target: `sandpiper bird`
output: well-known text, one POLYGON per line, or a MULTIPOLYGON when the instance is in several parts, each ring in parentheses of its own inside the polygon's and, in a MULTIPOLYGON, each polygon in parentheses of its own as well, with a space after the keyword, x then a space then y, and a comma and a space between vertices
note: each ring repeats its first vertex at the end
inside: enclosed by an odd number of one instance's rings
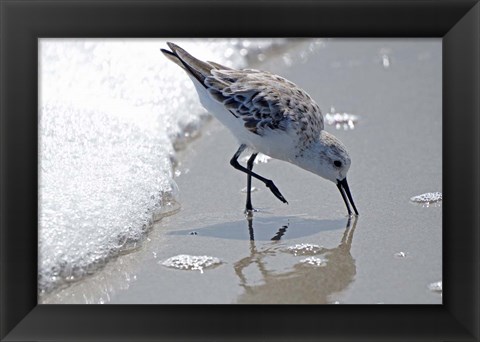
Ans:
POLYGON ((252 171, 256 156, 260 152, 273 158, 289 162, 331 181, 336 184, 346 205, 349 215, 353 215, 349 204, 349 200, 357 216, 358 214, 346 178, 351 162, 349 155, 343 143, 334 136, 324 130, 323 116, 318 105, 308 94, 293 83, 281 77, 268 72, 250 69, 238 70, 226 67, 214 62, 204 62, 197 59, 175 44, 167 43, 171 50, 161 49, 165 56, 185 70, 193 82, 203 106, 231 131, 241 145, 230 161, 233 167, 247 174, 247 189, 246 212, 254 211, 251 200, 251 178, 254 177, 264 183, 279 200, 288 203, 284 197, 272 181, 263 177, 252 171), (254 151, 247 163, 247 167, 240 165, 238 159, 242 152, 248 148, 254 151))

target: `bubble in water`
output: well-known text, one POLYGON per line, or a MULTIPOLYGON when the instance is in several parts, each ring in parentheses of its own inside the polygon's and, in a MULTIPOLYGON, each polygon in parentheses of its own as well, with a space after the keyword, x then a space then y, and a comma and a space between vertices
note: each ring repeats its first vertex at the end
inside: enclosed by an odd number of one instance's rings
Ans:
POLYGON ((443 289, 442 281, 437 281, 439 282, 435 282, 428 285, 429 290, 433 292, 442 293, 443 289))
POLYGON ((295 255, 314 255, 319 253, 322 251, 323 247, 315 244, 301 243, 303 244, 297 244, 293 246, 288 247, 287 250, 291 253, 295 255))
POLYGON ((442 200, 442 193, 440 192, 432 192, 430 193, 426 193, 416 196, 410 198, 410 201, 417 203, 426 204, 434 203, 443 201, 442 200))
MULTIPOLYGON (((258 153, 257 157, 256 157, 254 162, 255 164, 264 163, 268 163, 272 158, 267 155, 260 153, 258 153)), ((243 158, 243 161, 246 162, 250 159, 251 155, 251 153, 243 158)))
POLYGON ((178 201, 167 194, 164 194, 162 198, 161 203, 157 203, 156 207, 153 211, 152 216, 153 222, 156 222, 160 220, 165 217, 172 215, 176 213, 180 210, 181 206, 179 202, 178 201))
POLYGON ((398 252, 394 254, 395 257, 400 258, 405 258, 407 257, 407 253, 402 251, 400 252, 398 252))
POLYGON ((327 263, 326 260, 321 258, 315 257, 311 256, 313 257, 310 257, 300 260, 300 262, 306 264, 318 267, 326 266, 327 263))
POLYGON ((358 121, 359 117, 355 115, 344 112, 342 113, 336 112, 334 107, 331 107, 330 113, 326 113, 325 116, 326 123, 329 125, 334 125, 336 129, 351 130, 355 128, 355 125, 358 121))
POLYGON ((221 260, 215 257, 207 256, 177 255, 159 263, 167 267, 183 270, 197 270, 203 273, 203 270, 207 268, 217 266, 221 264, 221 260))
MULTIPOLYGON (((251 192, 255 192, 260 190, 259 189, 255 187, 251 187, 251 192)), ((247 187, 246 187, 242 189, 241 192, 243 193, 247 193, 247 187)))
POLYGON ((390 59, 388 55, 384 54, 382 57, 382 64, 385 69, 389 68, 390 64, 390 59))
POLYGON ((292 56, 288 53, 285 53, 282 58, 285 65, 289 67, 290 66, 293 64, 292 56))

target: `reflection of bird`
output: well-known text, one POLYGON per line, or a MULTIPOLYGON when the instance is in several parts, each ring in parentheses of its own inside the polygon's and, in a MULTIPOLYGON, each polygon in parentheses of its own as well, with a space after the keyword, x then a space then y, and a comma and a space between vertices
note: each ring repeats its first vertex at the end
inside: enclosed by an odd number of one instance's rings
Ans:
MULTIPOLYGON (((356 273, 355 261, 350 253, 357 218, 355 216, 352 226, 349 218, 340 244, 334 248, 321 248, 315 256, 321 256, 324 261, 324 266, 316 266, 300 263, 294 265, 293 269, 286 272, 281 273, 268 270, 266 258, 275 256, 281 251, 276 244, 279 240, 272 238, 275 242, 268 247, 258 251, 252 239, 250 249, 250 255, 238 261, 234 265, 235 272, 240 280, 240 285, 244 288, 244 292, 238 299, 238 303, 271 303, 324 304, 329 303, 329 296, 345 289, 353 280, 356 273), (249 284, 248 278, 245 274, 246 268, 254 264, 262 276, 262 284, 249 284)), ((249 226, 249 230, 253 230, 253 226, 249 226)))
POLYGON ((358 213, 352 198, 346 177, 352 161, 344 145, 334 136, 324 130, 323 116, 319 107, 309 95, 293 83, 279 76, 266 72, 250 69, 236 70, 211 62, 204 62, 195 58, 173 43, 167 43, 171 50, 161 50, 168 58, 184 69, 192 80, 199 95, 202 105, 230 130, 239 141, 240 146, 230 162, 233 167, 247 174, 247 193, 246 212, 253 211, 251 200, 251 177, 256 178, 265 184, 280 201, 288 203, 273 182, 252 171, 255 158, 259 152, 274 158, 287 161, 336 183, 348 210, 348 214, 351 215, 350 202, 356 214, 358 213), (238 159, 242 152, 248 148, 254 151, 247 163, 247 167, 240 165, 238 159))

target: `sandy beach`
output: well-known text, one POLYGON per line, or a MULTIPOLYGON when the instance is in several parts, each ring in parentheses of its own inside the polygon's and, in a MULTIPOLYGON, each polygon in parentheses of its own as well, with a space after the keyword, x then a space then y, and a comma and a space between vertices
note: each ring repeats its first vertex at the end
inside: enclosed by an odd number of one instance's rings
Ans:
POLYGON ((229 132, 213 119, 204 128, 201 135, 179 153, 176 182, 178 186, 180 210, 155 223, 144 241, 135 249, 112 260, 96 273, 42 298, 41 303, 176 304, 251 304, 276 303, 327 304, 442 304, 441 291, 432 291, 428 285, 442 280, 442 203, 418 204, 411 201, 411 197, 426 193, 442 191, 442 80, 441 39, 332 39, 302 62, 297 62, 286 68, 279 55, 264 63, 261 68, 280 74, 305 89, 317 101, 325 116, 329 111, 352 114, 358 117, 353 130, 326 124, 326 130, 336 135, 348 148, 352 161, 349 173, 349 183, 360 217, 348 219, 343 201, 334 184, 286 162, 271 160, 255 165, 255 172, 274 181, 288 201, 288 206, 277 200, 263 184, 254 180, 253 204, 258 210, 249 221, 244 215, 246 176, 230 166, 229 161, 239 146, 229 132), (204 269, 182 270, 164 266, 165 260, 178 255, 218 257, 219 264, 204 269))

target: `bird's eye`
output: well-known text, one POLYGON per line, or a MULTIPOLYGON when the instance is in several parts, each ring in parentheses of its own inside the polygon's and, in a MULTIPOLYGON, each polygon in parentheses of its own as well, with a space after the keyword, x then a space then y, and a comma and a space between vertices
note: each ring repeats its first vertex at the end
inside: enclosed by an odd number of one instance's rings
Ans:
POLYGON ((334 164, 336 167, 341 167, 342 166, 342 162, 338 160, 336 160, 335 159, 334 164))

